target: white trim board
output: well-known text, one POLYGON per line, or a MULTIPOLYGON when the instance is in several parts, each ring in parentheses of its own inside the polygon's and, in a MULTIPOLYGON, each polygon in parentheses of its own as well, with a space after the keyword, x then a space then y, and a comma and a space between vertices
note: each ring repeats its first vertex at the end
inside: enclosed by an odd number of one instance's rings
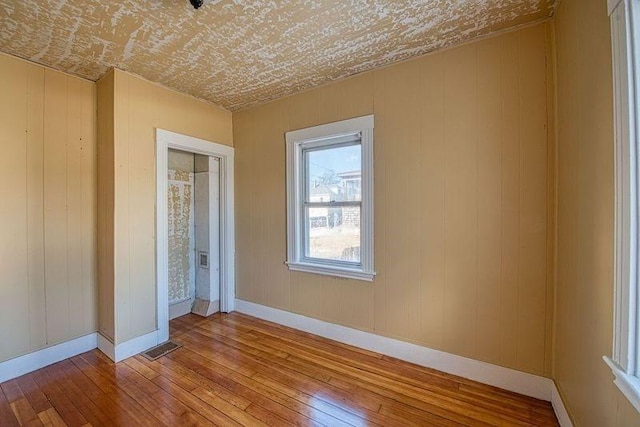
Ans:
POLYGON ((109 340, 100 334, 98 336, 97 348, 115 362, 119 362, 125 359, 140 353, 161 343, 167 340, 160 340, 160 331, 156 330, 141 336, 119 344, 115 345, 109 340))
POLYGON ((639 223, 640 174, 638 170, 640 162, 640 110, 637 105, 640 98, 640 47, 637 23, 640 18, 640 3, 636 0, 609 1, 610 9, 614 106, 615 208, 614 283, 613 344, 610 357, 603 357, 615 376, 614 383, 635 408, 640 412, 640 345, 638 315, 640 311, 640 241, 638 237, 639 223))
POLYGON ((97 348, 115 362, 118 362, 148 349, 160 343, 158 330, 120 344, 116 346, 110 341, 99 333, 93 333, 29 353, 0 363, 0 383, 10 380, 80 354, 97 348))
POLYGON ((552 381, 551 399, 551 403, 559 423, 560 427, 573 427, 573 422, 572 422, 556 384, 552 381))
MULTIPOLYGON (((234 208, 234 148, 213 142, 161 129, 156 129, 156 224, 157 324, 158 344, 169 340, 168 265, 168 208, 167 197, 168 149, 170 148, 218 158, 220 166, 220 178, 219 213, 209 209, 210 221, 219 221, 220 225, 219 242, 210 240, 210 249, 219 244, 220 252, 220 312, 232 312, 235 299, 235 243, 234 208)), ((210 274, 217 274, 214 269, 210 269, 210 274)))
POLYGON ((185 315, 191 313, 192 308, 194 300, 188 299, 183 301, 172 304, 169 307, 169 321, 174 319, 185 315))
MULTIPOLYGON (((369 115, 288 132, 285 134, 286 144, 287 257, 286 264, 290 270, 368 281, 373 281, 375 276, 374 259, 374 175, 373 142, 374 116, 369 115), (361 181, 362 197, 359 203, 361 219, 360 224, 361 246, 359 263, 322 260, 308 256, 305 249, 308 243, 309 225, 304 219, 307 195, 305 190, 308 172, 305 165, 305 153, 309 150, 335 148, 345 143, 352 144, 358 141, 361 148, 361 181)), ((344 201, 337 203, 334 207, 346 206, 344 201)), ((308 202, 312 205, 318 202, 308 202)))
MULTIPOLYGON (((549 379, 489 364, 353 329, 241 300, 235 300, 236 311, 299 329, 338 341, 374 351, 445 372, 464 377, 551 402, 561 427, 573 427, 572 423, 555 383, 549 379)), ((117 362, 139 353, 158 344, 159 332, 158 330, 115 346, 99 333, 94 333, 62 343, 0 363, 0 383, 10 380, 82 353, 98 348, 110 358, 117 362)))
POLYGON ((546 401, 551 401, 554 383, 551 379, 487 363, 393 339, 311 318, 293 313, 237 299, 235 303, 236 310, 242 313, 287 326, 337 341, 393 357, 427 367, 546 401))
POLYGON ((620 2, 624 0, 607 0, 607 2, 608 14, 611 15, 617 7, 620 2))
POLYGON ((236 311, 323 337, 393 357, 419 365, 462 377, 532 397, 551 402, 553 408, 561 427, 574 427, 555 382, 551 379, 459 356, 398 340, 381 336, 351 328, 342 326, 254 303, 236 299, 235 304, 236 311))
POLYGON ((21 356, 5 361, 0 363, 0 383, 10 380, 66 359, 91 350, 97 348, 97 333, 92 333, 87 335, 58 344, 21 356))
POLYGON ((629 374, 619 367, 619 366, 615 361, 610 358, 605 356, 603 358, 605 362, 611 369, 614 375, 614 383, 622 393, 626 397, 636 410, 640 412, 640 382, 636 376, 629 374))

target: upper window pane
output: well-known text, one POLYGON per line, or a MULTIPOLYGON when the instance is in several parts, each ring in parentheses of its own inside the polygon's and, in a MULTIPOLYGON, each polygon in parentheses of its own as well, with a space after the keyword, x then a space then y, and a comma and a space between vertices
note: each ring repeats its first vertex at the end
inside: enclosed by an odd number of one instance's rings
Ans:
POLYGON ((304 156, 306 175, 306 201, 312 203, 352 201, 362 201, 361 185, 362 153, 361 143, 353 145, 341 146, 331 148, 311 149, 304 151, 304 156))

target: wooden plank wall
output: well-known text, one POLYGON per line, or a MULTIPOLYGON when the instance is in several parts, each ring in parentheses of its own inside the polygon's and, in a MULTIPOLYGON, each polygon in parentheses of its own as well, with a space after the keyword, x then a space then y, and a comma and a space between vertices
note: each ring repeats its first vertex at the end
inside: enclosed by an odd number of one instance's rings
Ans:
POLYGON ((553 313, 552 274, 547 258, 547 240, 551 236, 548 183, 554 171, 548 160, 548 149, 554 145, 548 122, 552 76, 548 61, 550 48, 549 23, 542 23, 361 75, 234 114, 234 140, 236 151, 237 296, 242 299, 411 342, 440 350, 536 374, 550 375, 551 317, 553 313), (284 132, 372 113, 375 117, 375 259, 377 275, 373 283, 291 272, 286 268, 285 157, 284 132))
POLYGON ((5 55, 0 55, 0 194, 2 198, 0 205, 0 311, 2 318, 0 325, 0 361, 4 360, 96 331, 97 320, 95 240, 96 192, 96 84, 5 55))

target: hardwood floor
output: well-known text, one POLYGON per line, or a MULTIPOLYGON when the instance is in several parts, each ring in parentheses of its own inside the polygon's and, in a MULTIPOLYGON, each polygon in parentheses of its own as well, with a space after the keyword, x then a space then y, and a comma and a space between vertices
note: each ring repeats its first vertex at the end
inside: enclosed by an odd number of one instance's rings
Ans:
POLYGON ((554 426, 558 424, 549 403, 449 375, 233 312, 204 319, 192 314, 171 321, 171 338, 184 346, 153 363, 138 355, 116 365, 98 350, 88 352, 0 385, 0 426, 29 425, 77 426, 92 425, 154 426, 159 425, 282 426, 291 425, 338 426, 380 425, 385 426, 506 426, 554 426))

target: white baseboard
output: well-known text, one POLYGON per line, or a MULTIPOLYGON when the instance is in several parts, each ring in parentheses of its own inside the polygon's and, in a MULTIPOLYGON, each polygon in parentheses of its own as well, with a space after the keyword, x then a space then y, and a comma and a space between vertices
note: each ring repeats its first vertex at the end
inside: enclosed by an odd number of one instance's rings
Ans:
MULTIPOLYGON (((235 299, 235 309, 243 313, 345 343, 455 375, 522 394, 551 402, 561 427, 574 427, 555 383, 550 379, 490 364, 358 330, 249 302, 235 299)), ((115 346, 113 343, 97 332, 46 348, 18 357, 0 363, 0 383, 4 382, 85 352, 98 348, 114 361, 118 362, 148 349, 158 344, 159 335, 157 330, 115 346)))
POLYGON ((185 315, 191 312, 193 303, 193 301, 189 299, 175 304, 169 305, 169 321, 174 319, 185 315))
POLYGON ((110 359, 115 361, 115 347, 113 343, 107 338, 102 335, 103 334, 98 333, 97 342, 97 348, 103 353, 109 357, 110 359))
POLYGON ((10 380, 66 359, 91 350, 97 348, 97 333, 92 333, 87 335, 24 355, 0 363, 0 383, 10 380))
POLYGON ((398 340, 338 325, 277 309, 241 300, 235 299, 235 309, 240 312, 307 332, 365 349, 390 356, 426 367, 434 369, 546 401, 551 401, 553 384, 551 379, 459 356, 398 340))
POLYGON ((158 330, 115 346, 99 333, 93 333, 58 344, 24 355, 0 363, 0 383, 10 380, 82 353, 98 348, 110 358, 116 362, 120 361, 146 350, 158 344, 158 330))
POLYGON ((97 347, 113 361, 118 362, 142 352, 159 344, 159 337, 158 330, 156 330, 144 335, 119 344, 115 345, 109 340, 98 333, 98 340, 97 347))
POLYGON ((556 385, 554 381, 552 385, 551 398, 551 403, 559 423, 560 427, 573 427, 573 424, 566 408, 563 400, 556 385))

